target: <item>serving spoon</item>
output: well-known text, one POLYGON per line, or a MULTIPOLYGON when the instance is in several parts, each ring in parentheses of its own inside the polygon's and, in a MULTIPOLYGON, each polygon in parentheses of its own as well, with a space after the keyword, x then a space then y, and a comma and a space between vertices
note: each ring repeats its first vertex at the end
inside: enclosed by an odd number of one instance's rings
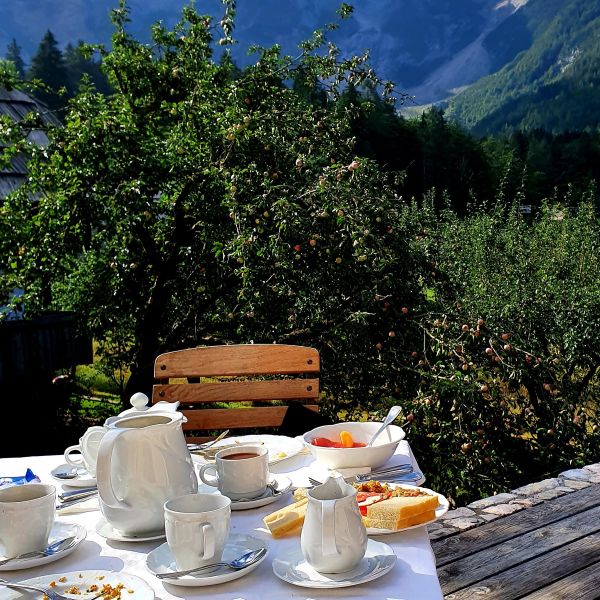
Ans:
POLYGON ((207 569, 224 566, 237 570, 243 569, 248 567, 262 559, 266 554, 268 550, 264 547, 250 551, 229 562, 218 562, 192 569, 181 571, 175 571, 163 573, 154 573, 158 579, 170 579, 177 578, 196 573, 207 569))
POLYGON ((391 407, 380 428, 374 434, 366 445, 368 447, 372 447, 375 440, 382 432, 385 428, 393 422, 401 411, 400 405, 391 407))

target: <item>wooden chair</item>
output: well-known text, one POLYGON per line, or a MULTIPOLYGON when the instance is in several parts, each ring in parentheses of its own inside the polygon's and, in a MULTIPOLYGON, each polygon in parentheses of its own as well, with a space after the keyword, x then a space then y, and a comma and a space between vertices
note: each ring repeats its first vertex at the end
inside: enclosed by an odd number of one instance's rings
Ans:
POLYGON ((188 443, 208 439, 198 433, 207 430, 273 428, 282 425, 290 401, 300 402, 309 409, 318 413, 320 358, 315 348, 292 345, 266 344, 243 344, 191 348, 161 354, 156 359, 154 367, 155 384, 153 388, 152 403, 160 401, 180 402, 180 408, 187 418, 184 429, 188 443), (214 402, 249 402, 244 407, 222 408, 209 408, 214 402), (271 402, 277 404, 269 406, 259 405, 271 402))

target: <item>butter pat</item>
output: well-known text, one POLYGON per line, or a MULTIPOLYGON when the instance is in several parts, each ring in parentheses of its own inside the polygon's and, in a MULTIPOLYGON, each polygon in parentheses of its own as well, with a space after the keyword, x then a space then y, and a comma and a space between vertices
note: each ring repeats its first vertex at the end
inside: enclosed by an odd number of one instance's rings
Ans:
POLYGON ((303 525, 306 513, 308 502, 308 498, 303 498, 284 508, 274 512, 264 517, 263 521, 274 538, 279 538, 289 534, 297 532, 303 525))

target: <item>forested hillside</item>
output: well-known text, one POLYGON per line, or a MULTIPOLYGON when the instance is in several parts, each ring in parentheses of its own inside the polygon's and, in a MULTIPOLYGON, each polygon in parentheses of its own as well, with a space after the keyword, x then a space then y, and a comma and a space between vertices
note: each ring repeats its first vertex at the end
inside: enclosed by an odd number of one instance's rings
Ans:
POLYGON ((508 128, 525 130, 544 129, 555 133, 572 130, 596 129, 600 123, 600 0, 530 0, 530 2, 506 21, 494 35, 506 39, 507 50, 519 46, 526 48, 498 72, 484 78, 451 100, 447 115, 477 134, 493 133, 508 128))

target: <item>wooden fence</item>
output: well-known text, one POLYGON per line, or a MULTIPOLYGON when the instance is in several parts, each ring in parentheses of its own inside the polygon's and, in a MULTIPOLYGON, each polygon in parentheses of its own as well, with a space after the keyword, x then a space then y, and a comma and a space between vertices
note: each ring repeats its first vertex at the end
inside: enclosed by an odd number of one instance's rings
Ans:
POLYGON ((19 320, 7 321, 0 324, 0 384, 13 383, 34 377, 47 376, 60 369, 67 369, 80 364, 90 364, 93 359, 92 339, 80 336, 76 330, 74 314, 67 312, 60 312, 45 315, 31 320, 19 320))

